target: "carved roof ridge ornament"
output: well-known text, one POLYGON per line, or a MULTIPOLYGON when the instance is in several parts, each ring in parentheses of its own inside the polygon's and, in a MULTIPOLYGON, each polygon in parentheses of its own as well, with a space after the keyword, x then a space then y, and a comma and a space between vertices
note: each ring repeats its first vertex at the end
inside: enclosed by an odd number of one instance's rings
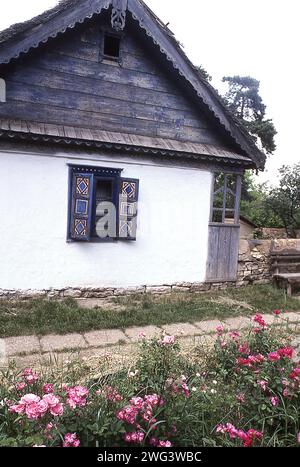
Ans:
POLYGON ((126 21, 126 12, 127 8, 128 0, 112 0, 112 7, 111 22, 112 28, 116 30, 116 31, 120 31, 124 29, 126 21))

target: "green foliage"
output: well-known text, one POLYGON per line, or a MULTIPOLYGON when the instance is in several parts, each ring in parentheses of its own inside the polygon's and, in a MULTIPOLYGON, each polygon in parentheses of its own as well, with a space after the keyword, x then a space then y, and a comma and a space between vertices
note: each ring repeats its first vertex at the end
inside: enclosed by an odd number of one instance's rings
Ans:
POLYGON ((248 336, 229 338, 221 333, 215 347, 215 358, 212 364, 217 374, 222 374, 226 384, 230 385, 230 391, 235 392, 240 400, 240 408, 235 416, 231 417, 232 423, 247 426, 249 420, 260 431, 264 433, 264 446, 287 446, 295 444, 295 436, 290 434, 299 431, 299 419, 297 413, 300 401, 299 394, 299 381, 291 377, 294 365, 290 357, 278 358, 278 352, 291 352, 288 333, 279 331, 275 328, 271 327, 263 329, 256 327, 259 332, 254 333, 252 329, 248 336), (261 363, 247 363, 249 356, 261 356, 261 363), (237 365, 237 361, 241 361, 241 365, 237 365))
POLYGON ((259 227, 269 227, 280 228, 284 226, 277 212, 272 209, 268 202, 269 190, 267 183, 255 184, 254 179, 250 171, 247 171, 244 178, 242 186, 241 207, 241 214, 250 220, 259 227))
POLYGON ((265 149, 267 153, 272 153, 276 150, 275 137, 277 133, 274 125, 272 119, 265 119, 266 107, 259 93, 260 82, 253 78, 248 76, 244 77, 238 76, 228 77, 223 77, 223 82, 228 83, 228 89, 223 98, 229 109, 240 123, 244 127, 249 131, 255 141, 260 143, 263 149, 265 149))
POLYGON ((285 304, 283 292, 270 286, 250 286, 249 291, 245 288, 240 289, 232 288, 200 294, 183 293, 160 296, 154 296, 150 294, 143 294, 115 299, 110 304, 104 303, 103 307, 84 309, 73 299, 61 300, 21 300, 17 301, 7 300, 0 300, 0 336, 3 337, 27 335, 64 334, 75 332, 86 332, 92 330, 116 328, 124 328, 132 326, 161 325, 179 322, 192 322, 216 317, 220 319, 243 314, 245 310, 229 305, 219 303, 214 300, 224 296, 233 299, 244 301, 247 295, 247 302, 256 309, 262 309, 266 312, 271 311, 276 306, 287 307, 291 310, 299 310, 299 301, 290 297, 285 304))
POLYGON ((223 82, 228 83, 228 90, 225 96, 229 109, 239 118, 242 120, 251 121, 261 120, 265 115, 266 107, 263 103, 262 99, 259 94, 259 89, 260 83, 255 79, 248 76, 247 77, 235 76, 231 77, 223 77, 223 82))
POLYGON ((270 187, 266 184, 255 185, 250 172, 246 173, 243 186, 241 205, 241 214, 253 221, 259 227, 266 227, 285 228, 289 237, 296 237, 296 230, 300 229, 300 163, 289 166, 284 166, 279 169, 280 178, 278 187, 270 187))
POLYGON ((202 65, 200 65, 197 67, 196 68, 200 76, 204 79, 209 82, 212 80, 212 77, 202 65))
POLYGON ((279 217, 287 232, 291 237, 295 237, 296 230, 300 229, 300 163, 289 166, 285 165, 279 170, 280 176, 280 180, 279 187, 270 189, 267 199, 267 205, 270 210, 279 217))
POLYGON ((162 345, 160 340, 156 338, 149 341, 144 340, 142 344, 140 355, 137 363, 137 367, 139 375, 139 379, 143 387, 147 387, 150 392, 158 393, 164 396, 165 390, 165 382, 170 377, 176 378, 176 377, 180 376, 180 363, 182 363, 179 357, 179 347, 177 344, 171 345, 162 345))
POLYGON ((134 370, 129 372, 124 368, 113 373, 108 360, 102 359, 95 370, 97 377, 88 376, 88 366, 79 362, 68 363, 61 369, 50 368, 38 374, 29 369, 21 373, 12 367, 2 372, 0 390, 0 446, 26 447, 35 445, 52 447, 64 445, 68 433, 75 434, 81 446, 98 447, 126 446, 135 445, 148 446, 162 442, 161 446, 242 446, 240 436, 231 437, 216 428, 230 423, 245 433, 250 429, 260 430, 262 437, 253 439, 254 445, 271 446, 297 446, 299 433, 300 387, 300 368, 293 362, 288 329, 284 330, 265 325, 260 315, 255 315, 256 322, 260 323, 243 335, 236 332, 227 334, 222 328, 217 330, 219 337, 213 347, 201 345, 186 357, 172 336, 162 335, 149 341, 143 340, 134 370), (51 394, 58 398, 64 410, 57 416, 53 416, 48 409, 37 416, 29 416, 36 413, 36 405, 31 403, 16 413, 14 407, 18 407, 27 393, 45 400, 45 383, 53 385, 51 394), (137 433, 142 437, 139 441, 130 439, 137 433), (76 387, 79 391, 75 399, 71 392, 76 387), (28 379, 28 374, 34 375, 34 381, 28 379), (69 403, 69 399, 75 400, 75 406, 69 403))

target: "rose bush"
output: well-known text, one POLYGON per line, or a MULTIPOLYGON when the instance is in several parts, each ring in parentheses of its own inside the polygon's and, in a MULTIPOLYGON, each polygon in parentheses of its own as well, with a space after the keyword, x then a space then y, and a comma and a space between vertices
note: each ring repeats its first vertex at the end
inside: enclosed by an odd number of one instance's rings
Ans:
POLYGON ((151 446, 155 447, 188 446, 297 446, 300 442, 299 412, 300 408, 300 366, 290 342, 288 333, 266 323, 260 313, 253 316, 253 328, 247 333, 227 332, 221 327, 217 327, 217 338, 213 348, 199 348, 192 359, 186 357, 173 336, 163 335, 156 339, 148 340, 141 334, 140 352, 134 368, 112 372, 109 362, 104 358, 99 364, 97 377, 86 377, 88 369, 84 363, 68 362, 62 373, 51 369, 39 373, 31 367, 19 372, 12 367, 2 372, 0 391, 0 446, 55 446, 68 447, 91 446, 151 446))

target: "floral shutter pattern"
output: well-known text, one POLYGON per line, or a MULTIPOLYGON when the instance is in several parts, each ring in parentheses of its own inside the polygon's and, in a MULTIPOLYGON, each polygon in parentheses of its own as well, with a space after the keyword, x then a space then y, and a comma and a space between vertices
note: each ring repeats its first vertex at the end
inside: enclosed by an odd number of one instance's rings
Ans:
POLYGON ((139 180, 135 179, 124 178, 120 178, 119 187, 119 239, 136 240, 137 222, 137 209, 138 205, 139 185, 139 180))
POLYGON ((75 173, 72 177, 72 185, 71 190, 72 196, 71 205, 70 228, 70 237, 72 240, 83 241, 89 241, 90 239, 91 228, 92 208, 93 178, 93 174, 81 173, 75 173))

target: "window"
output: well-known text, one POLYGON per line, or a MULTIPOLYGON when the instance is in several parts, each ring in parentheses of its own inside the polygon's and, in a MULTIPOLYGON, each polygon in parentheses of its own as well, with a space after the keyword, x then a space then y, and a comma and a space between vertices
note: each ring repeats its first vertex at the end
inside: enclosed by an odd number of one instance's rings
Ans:
POLYGON ((136 240, 137 216, 137 209, 139 185, 139 181, 135 179, 121 178, 121 169, 104 168, 70 165, 69 186, 69 208, 68 231, 68 240, 77 241, 126 240, 136 240))
POLYGON ((120 40, 121 42, 120 36, 118 36, 111 34, 106 33, 104 34, 103 55, 106 57, 115 59, 119 59, 120 57, 120 40))
POLYGON ((241 175, 221 173, 216 173, 214 176, 214 184, 212 198, 211 223, 234 224, 239 224, 239 209, 242 177, 241 175))

